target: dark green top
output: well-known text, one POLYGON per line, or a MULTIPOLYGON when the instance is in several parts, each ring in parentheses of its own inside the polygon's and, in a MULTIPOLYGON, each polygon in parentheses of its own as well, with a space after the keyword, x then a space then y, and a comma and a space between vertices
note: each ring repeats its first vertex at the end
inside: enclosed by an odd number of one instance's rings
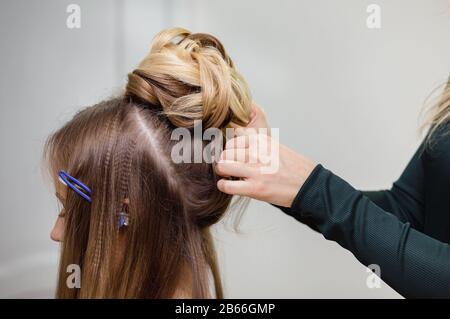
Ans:
POLYGON ((450 244, 450 200, 450 134, 441 134, 441 130, 436 133, 432 146, 420 147, 399 179, 390 190, 371 192, 362 192, 355 189, 342 179, 320 165, 317 166, 299 191, 290 209, 281 209, 320 232, 328 239, 335 241, 353 253, 358 260, 365 265, 376 264, 380 266, 382 279, 404 297, 415 298, 425 297, 450 298, 450 244))

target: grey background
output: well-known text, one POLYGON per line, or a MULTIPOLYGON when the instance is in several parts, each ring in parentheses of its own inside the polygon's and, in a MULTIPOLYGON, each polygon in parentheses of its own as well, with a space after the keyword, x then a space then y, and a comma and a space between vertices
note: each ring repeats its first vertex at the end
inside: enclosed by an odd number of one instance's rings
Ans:
MULTIPOLYGON (((425 0, 367 1, 361 0, 251 1, 180 1, 127 1, 1 0, 0 5, 0 182, 0 297, 53 297, 59 246, 50 241, 49 233, 57 214, 57 208, 50 183, 43 181, 41 170, 42 145, 49 133, 70 118, 77 109, 119 92, 124 85, 126 76, 147 52, 151 38, 162 28, 177 25, 199 32, 213 33, 220 38, 250 84, 255 100, 265 108, 272 126, 280 128, 280 138, 284 143, 321 163, 343 177, 358 189, 388 188, 399 175, 420 141, 418 116, 429 93, 446 79, 450 72, 450 3, 445 0, 425 0), (382 11, 382 29, 372 31, 366 27, 366 7, 371 3, 380 4, 382 11), (81 29, 68 29, 66 8, 71 2, 81 5, 81 29)), ((215 228, 227 298, 316 298, 400 298, 398 294, 383 283, 380 289, 369 289, 366 284, 367 270, 348 252, 264 203, 252 202, 241 223, 241 232, 236 233, 224 222, 215 228)))

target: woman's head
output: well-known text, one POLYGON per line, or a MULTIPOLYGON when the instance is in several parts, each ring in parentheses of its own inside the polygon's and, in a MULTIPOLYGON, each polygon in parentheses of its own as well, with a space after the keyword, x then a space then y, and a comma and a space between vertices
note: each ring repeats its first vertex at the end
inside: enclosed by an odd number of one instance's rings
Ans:
MULTIPOLYGON (((55 228, 52 238, 62 237, 62 251, 58 292, 58 297, 132 297, 171 298, 182 287, 186 296, 208 297, 207 270, 212 269, 218 297, 222 295, 215 255, 208 228, 222 217, 232 198, 216 189, 217 178, 211 165, 206 162, 176 164, 171 157, 172 148, 179 142, 171 139, 172 131, 178 127, 192 129, 196 120, 202 120, 204 129, 214 127, 222 129, 233 123, 244 124, 249 122, 251 101, 246 83, 237 72, 219 41, 210 35, 192 34, 182 29, 171 29, 160 32, 154 39, 151 51, 135 71, 131 73, 124 96, 102 102, 83 110, 48 139, 45 152, 47 162, 59 196, 64 207, 58 223, 64 226, 64 232, 55 228), (58 181, 58 173, 62 170, 85 184, 92 190, 90 202, 58 181), (67 268, 72 263, 82 267, 81 289, 72 289, 66 286, 67 268), (128 219, 128 226, 120 227, 118 220, 125 213, 128 219)), ((189 152, 196 151, 193 145, 189 152)))

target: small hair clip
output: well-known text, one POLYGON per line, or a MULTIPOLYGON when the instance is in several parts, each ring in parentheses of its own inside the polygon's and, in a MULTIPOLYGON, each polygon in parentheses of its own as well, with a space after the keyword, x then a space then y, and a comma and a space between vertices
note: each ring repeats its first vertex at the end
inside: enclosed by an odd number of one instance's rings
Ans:
MULTIPOLYGON (((67 186, 73 190, 78 194, 85 199, 90 202, 92 201, 90 196, 92 192, 90 188, 83 183, 67 173, 61 169, 58 174, 60 181, 67 186)), ((118 225, 120 229, 129 225, 129 215, 126 211, 127 207, 127 204, 125 204, 124 208, 118 215, 118 225)))
POLYGON ((58 173, 59 178, 61 182, 69 187, 82 197, 88 201, 91 202, 91 198, 90 196, 92 192, 90 188, 80 181, 70 175, 66 172, 62 170, 58 173))
POLYGON ((129 215, 125 212, 123 211, 119 213, 119 218, 118 223, 119 229, 120 229, 129 225, 129 215))

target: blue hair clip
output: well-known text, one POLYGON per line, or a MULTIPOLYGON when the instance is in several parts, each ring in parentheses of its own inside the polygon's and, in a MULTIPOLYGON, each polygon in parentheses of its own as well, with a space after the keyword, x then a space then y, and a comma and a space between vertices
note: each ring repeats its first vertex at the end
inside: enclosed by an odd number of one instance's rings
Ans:
MULTIPOLYGON (((58 174, 62 182, 73 190, 82 197, 91 203, 91 198, 90 196, 92 192, 90 188, 80 181, 70 175, 66 171, 61 170, 58 174)), ((125 209, 119 213, 118 220, 118 224, 119 230, 129 225, 129 216, 125 209)))
POLYGON ((90 196, 92 192, 91 189, 80 181, 76 179, 63 170, 62 170, 60 171, 59 171, 58 175, 63 183, 69 187, 82 197, 88 201, 91 202, 91 198, 90 196))
POLYGON ((129 215, 125 212, 124 211, 119 213, 119 218, 118 225, 119 229, 120 229, 129 225, 129 215))

